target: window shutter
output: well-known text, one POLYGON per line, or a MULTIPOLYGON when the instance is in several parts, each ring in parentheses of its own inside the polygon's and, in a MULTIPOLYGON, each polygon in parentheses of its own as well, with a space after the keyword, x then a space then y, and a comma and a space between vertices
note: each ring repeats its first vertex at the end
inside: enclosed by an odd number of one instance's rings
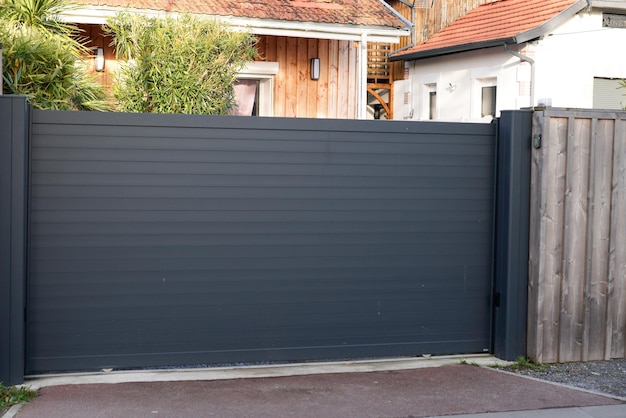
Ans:
POLYGON ((626 104, 626 88, 620 88, 621 84, 619 79, 598 78, 594 78, 593 95, 593 108, 598 109, 617 109, 622 110, 626 104))
POLYGON ((486 87, 482 87, 482 93, 481 104, 482 108, 481 113, 481 117, 488 116, 495 116, 496 112, 496 86, 488 86, 486 87))

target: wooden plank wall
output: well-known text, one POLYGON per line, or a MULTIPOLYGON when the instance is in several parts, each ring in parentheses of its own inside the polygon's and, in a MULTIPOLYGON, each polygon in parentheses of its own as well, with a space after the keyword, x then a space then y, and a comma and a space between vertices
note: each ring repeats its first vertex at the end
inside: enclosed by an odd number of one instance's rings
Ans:
POLYGON ((615 358, 626 358, 626 112, 547 109, 535 112, 533 124, 533 138, 541 138, 541 148, 533 150, 531 189, 528 342, 528 356, 539 362, 558 362, 600 360, 615 358))
POLYGON ((87 47, 100 47, 104 49, 105 65, 105 70, 102 72, 93 72, 97 77, 98 81, 101 83, 110 91, 114 82, 113 76, 115 72, 119 67, 118 63, 115 58, 115 50, 110 46, 111 38, 104 34, 100 25, 95 25, 79 24, 78 27, 79 28, 81 37, 89 40, 87 47))
MULTIPOLYGON (((344 118, 355 119, 357 114, 356 99, 357 62, 358 50, 352 41, 324 40, 316 39, 267 36, 259 36, 258 49, 260 54, 259 61, 279 62, 279 72, 274 79, 274 116, 322 118, 344 118), (320 58, 321 71, 319 80, 310 80, 310 58, 320 58)), ((113 75, 118 66, 113 49, 110 45, 110 38, 103 35, 100 25, 79 25, 82 36, 91 39, 89 46, 104 47, 106 63, 105 71, 96 75, 109 90, 114 82, 113 75)))
MULTIPOLYGON (((416 8, 416 30, 417 42, 422 42, 435 33, 446 27, 459 18, 465 15, 475 8, 483 4, 497 1, 499 0, 433 0, 432 7, 416 8)), ((427 4, 429 0, 424 0, 427 4)))
POLYGON ((274 116, 289 117, 334 118, 356 118, 357 112, 356 100, 357 96, 356 86, 357 78, 357 55, 358 51, 353 42, 349 41, 268 36, 259 36, 258 48, 260 53, 259 60, 279 63, 279 72, 275 79, 274 100, 274 116), (310 58, 320 58, 321 71, 319 80, 310 80, 310 58))

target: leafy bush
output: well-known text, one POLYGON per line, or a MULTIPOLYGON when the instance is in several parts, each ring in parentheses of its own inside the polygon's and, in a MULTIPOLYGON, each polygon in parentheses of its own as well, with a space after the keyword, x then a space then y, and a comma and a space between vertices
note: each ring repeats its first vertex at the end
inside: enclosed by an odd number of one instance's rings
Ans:
POLYGON ((225 25, 215 20, 206 20, 187 15, 164 18, 150 18, 134 15, 120 14, 108 21, 108 32, 112 37, 117 57, 126 58, 126 62, 121 64, 116 83, 113 90, 121 111, 138 112, 202 114, 227 114, 234 103, 233 83, 239 71, 247 61, 253 60, 256 56, 255 39, 251 34, 232 31, 225 25))

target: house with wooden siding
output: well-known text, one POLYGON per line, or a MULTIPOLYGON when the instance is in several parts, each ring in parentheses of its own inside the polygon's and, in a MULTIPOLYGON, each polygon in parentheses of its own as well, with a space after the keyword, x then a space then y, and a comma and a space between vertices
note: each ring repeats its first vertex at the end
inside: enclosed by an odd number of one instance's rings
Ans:
POLYGON ((424 41, 391 56, 390 61, 406 62, 410 80, 405 86, 407 110, 400 114, 396 113, 396 118, 418 120, 473 121, 488 122, 502 110, 512 110, 545 104, 555 107, 621 109, 626 105, 626 90, 620 88, 620 80, 626 78, 626 56, 620 53, 618 46, 626 44, 626 2, 610 0, 501 0, 481 5, 424 41))
POLYGON ((250 31, 258 37, 259 58, 240 71, 240 82, 255 85, 256 115, 263 116, 364 119, 373 115, 374 110, 368 103, 368 46, 374 43, 398 44, 401 38, 410 35, 410 23, 382 0, 222 0, 218 1, 184 0, 74 0, 80 6, 62 15, 64 20, 78 24, 90 41, 90 46, 100 54, 105 63, 103 71, 98 73, 105 85, 113 83, 112 75, 117 67, 114 52, 102 28, 108 18, 122 11, 150 16, 163 16, 187 13, 219 19, 229 24, 233 29, 250 31), (318 70, 312 68, 319 64, 319 74, 312 74, 318 70))

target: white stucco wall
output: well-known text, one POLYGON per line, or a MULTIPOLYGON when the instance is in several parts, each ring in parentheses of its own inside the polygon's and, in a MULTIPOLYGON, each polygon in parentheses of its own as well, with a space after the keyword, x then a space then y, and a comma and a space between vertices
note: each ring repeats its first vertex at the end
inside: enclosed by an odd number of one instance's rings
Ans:
MULTIPOLYGON (((481 94, 481 87, 495 81, 497 88, 497 108, 515 108, 519 105, 528 106, 528 101, 518 104, 518 90, 517 86, 518 70, 518 59, 506 53, 503 47, 499 47, 428 59, 411 62, 410 67, 412 120, 429 120, 428 92, 436 85, 437 109, 434 120, 451 121, 482 121, 489 122, 491 118, 482 119, 480 114, 481 94)), ((530 67, 523 63, 521 73, 528 72, 529 79, 530 67)))
POLYGON ((522 45, 508 47, 535 60, 534 104, 530 102, 531 90, 531 65, 505 52, 504 47, 496 47, 409 62, 410 84, 410 109, 394 116, 399 119, 428 120, 428 90, 436 84, 437 98, 437 113, 435 119, 445 121, 464 121, 489 122, 492 118, 480 116, 481 86, 493 79, 497 84, 497 110, 518 109, 535 105, 543 99, 550 99, 553 107, 591 108, 593 104, 593 77, 626 78, 626 54, 622 53, 626 41, 626 29, 614 29, 602 28, 602 11, 583 11, 543 39, 522 45))
POLYGON ((560 27, 550 35, 540 41, 536 54, 537 65, 536 70, 537 81, 536 85, 537 97, 552 97, 552 106, 563 107, 593 108, 593 77, 612 78, 626 78, 626 54, 623 49, 626 44, 626 29, 618 29, 602 28, 602 11, 593 11, 592 13, 582 12, 560 27))

